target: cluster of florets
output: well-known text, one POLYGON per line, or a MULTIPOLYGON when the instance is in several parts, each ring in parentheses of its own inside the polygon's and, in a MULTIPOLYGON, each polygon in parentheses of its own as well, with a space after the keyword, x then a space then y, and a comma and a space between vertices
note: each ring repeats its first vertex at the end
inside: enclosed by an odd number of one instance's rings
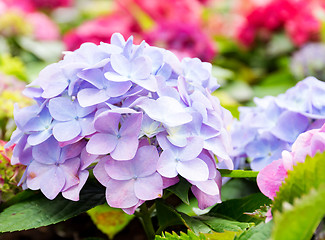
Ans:
POLYGON ((240 120, 233 123, 232 137, 234 149, 233 155, 237 166, 243 167, 246 158, 250 163, 250 167, 254 170, 260 170, 273 161, 279 159, 283 150, 291 150, 291 146, 297 138, 299 134, 311 129, 318 128, 325 122, 325 83, 313 77, 308 77, 286 92, 276 97, 269 96, 261 99, 255 98, 256 107, 240 107, 240 120))
POLYGON ((39 77, 25 90, 25 94, 33 98, 38 104, 22 109, 16 109, 14 114, 17 127, 9 144, 17 143, 13 155, 12 162, 27 165, 25 176, 22 180, 24 186, 33 190, 40 189, 49 200, 54 198, 61 192, 66 199, 78 200, 80 191, 89 175, 89 170, 96 163, 93 172, 98 181, 106 187, 106 198, 109 206, 121 208, 128 213, 133 213, 144 201, 162 197, 164 188, 176 184, 181 176, 192 184, 192 191, 198 200, 201 209, 220 201, 220 191, 221 177, 216 167, 233 168, 233 164, 229 154, 231 150, 230 135, 226 129, 232 118, 230 113, 220 106, 218 99, 209 93, 220 86, 211 75, 211 64, 202 62, 198 59, 185 58, 180 62, 174 54, 166 50, 150 46, 143 42, 139 45, 134 45, 132 36, 126 42, 120 34, 114 34, 111 39, 111 44, 102 43, 98 45, 86 43, 74 52, 67 52, 62 61, 50 65, 40 72, 39 77))

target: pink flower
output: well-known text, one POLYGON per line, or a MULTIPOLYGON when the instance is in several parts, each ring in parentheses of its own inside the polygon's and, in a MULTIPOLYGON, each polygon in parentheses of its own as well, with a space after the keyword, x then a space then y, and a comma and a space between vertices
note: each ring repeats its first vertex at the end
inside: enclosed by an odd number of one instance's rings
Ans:
POLYGON ((54 9, 60 7, 68 7, 74 4, 74 0, 30 0, 31 3, 37 8, 41 8, 54 9))
POLYGON ((97 44, 101 42, 109 42, 111 37, 113 33, 118 32, 127 37, 133 34, 141 31, 139 25, 132 16, 122 12, 115 12, 113 14, 85 22, 77 28, 67 33, 64 37, 64 42, 67 49, 72 51, 80 47, 81 43, 90 42, 97 44))
POLYGON ((197 57, 204 61, 210 61, 216 56, 217 52, 216 48, 212 40, 201 28, 198 24, 183 23, 175 22, 161 22, 154 30, 146 34, 144 38, 149 44, 157 46, 166 48, 172 51, 181 59, 184 57, 197 57))
POLYGON ((59 39, 60 35, 58 26, 46 15, 40 12, 35 12, 27 15, 27 20, 33 27, 33 33, 34 37, 38 40, 44 41, 55 40, 59 39))
POLYGON ((246 20, 237 33, 238 40, 247 46, 252 45, 256 36, 258 36, 263 40, 269 40, 269 35, 274 32, 280 30, 285 30, 292 41, 296 46, 300 46, 311 40, 317 40, 320 29, 320 23, 311 12, 311 5, 308 1, 280 0, 275 0, 263 6, 259 6, 253 10, 246 16, 246 20), (255 31, 251 32, 253 28, 255 31))
POLYGON ((262 193, 268 197, 273 200, 281 185, 283 181, 284 182, 289 170, 293 170, 293 166, 300 162, 304 162, 307 155, 314 157, 317 152, 325 152, 325 124, 319 129, 314 129, 301 134, 300 134, 295 142, 292 146, 292 152, 284 151, 282 153, 282 159, 273 162, 260 171, 257 177, 257 183, 262 193))

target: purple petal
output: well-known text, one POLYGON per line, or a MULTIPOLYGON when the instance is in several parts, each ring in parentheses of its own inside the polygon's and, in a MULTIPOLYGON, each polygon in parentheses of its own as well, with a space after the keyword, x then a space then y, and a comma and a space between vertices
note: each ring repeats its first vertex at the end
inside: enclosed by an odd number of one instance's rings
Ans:
POLYGON ((86 107, 91 106, 107 101, 110 97, 106 94, 105 90, 101 90, 94 88, 84 88, 86 89, 82 89, 78 92, 77 97, 79 102, 82 107, 86 107))
POLYGON ((102 185, 106 186, 109 180, 111 179, 107 173, 105 169, 105 165, 107 160, 108 160, 108 157, 103 157, 96 165, 93 171, 93 173, 96 178, 102 185))
POLYGON ((124 121, 122 126, 121 127, 119 132, 121 136, 126 137, 130 136, 134 137, 138 137, 140 132, 142 121, 142 113, 135 113, 137 114, 132 114, 124 121))
POLYGON ((83 150, 86 145, 86 141, 79 141, 70 145, 68 145, 62 148, 61 153, 60 159, 63 160, 74 158, 80 155, 81 151, 83 150))
POLYGON ((147 79, 151 73, 152 68, 150 59, 146 57, 142 56, 140 57, 138 57, 131 62, 131 67, 132 75, 131 73, 132 79, 147 79))
POLYGON ((88 167, 93 163, 95 162, 95 161, 98 157, 98 155, 89 154, 86 150, 86 148, 82 148, 84 149, 82 150, 80 158, 81 158, 81 164, 80 168, 81 170, 85 170, 88 167))
POLYGON ((309 123, 309 119, 301 114, 288 111, 282 113, 279 118, 276 125, 271 131, 273 135, 284 141, 292 143, 295 141, 299 134, 305 131, 308 127, 309 123))
POLYGON ((205 181, 207 180, 209 175, 209 171, 208 167, 205 162, 200 159, 196 159, 182 162, 183 161, 178 161, 176 168, 178 173, 183 177, 189 180, 194 181, 205 181))
POLYGON ((74 120, 63 122, 58 122, 54 125, 53 130, 53 135, 57 140, 61 142, 68 141, 76 137, 81 133, 81 129, 80 125, 77 120, 73 119, 74 120))
POLYGON ((79 172, 79 183, 76 185, 62 192, 63 197, 70 200, 75 201, 79 201, 79 194, 82 188, 86 182, 87 179, 89 175, 89 172, 86 170, 79 172))
POLYGON ((203 181, 191 181, 191 183, 199 188, 200 190, 209 195, 215 195, 220 194, 220 190, 219 187, 215 181, 216 180, 210 179, 209 180, 203 181))
POLYGON ((72 100, 70 98, 66 97, 56 97, 58 98, 54 98, 49 101, 49 110, 53 118, 59 121, 68 121, 73 119, 77 116, 75 107, 72 100))
POLYGON ((129 160, 133 159, 135 155, 138 148, 139 141, 137 136, 124 136, 117 140, 117 143, 115 148, 111 153, 112 158, 116 160, 120 160, 124 161, 125 160, 129 160))
POLYGON ((107 202, 111 207, 122 208, 128 208, 132 207, 137 204, 139 200, 136 196, 134 192, 134 184, 135 180, 117 181, 119 180, 110 179, 106 186, 106 196, 107 202))
POLYGON ((125 83, 130 83, 130 77, 122 75, 117 74, 112 72, 106 72, 104 75, 107 80, 114 82, 120 83, 127 82, 125 83))
POLYGON ((169 178, 177 177, 178 173, 176 169, 177 163, 174 153, 169 149, 167 149, 162 152, 158 161, 157 167, 157 171, 163 176, 169 178))
POLYGON ((72 158, 59 165, 59 166, 62 170, 65 176, 65 180, 66 180, 63 190, 64 191, 78 184, 79 184, 79 179, 77 175, 80 165, 80 158, 72 158))
POLYGON ((42 192, 47 198, 51 200, 55 198, 63 188, 65 184, 65 177, 63 172, 59 167, 55 166, 52 167, 54 168, 52 168, 44 174, 42 180, 43 180, 40 184, 40 188, 42 192))
POLYGON ((103 133, 107 133, 118 136, 117 135, 118 133, 118 127, 121 116, 119 113, 109 112, 111 111, 106 111, 101 113, 95 118, 94 125, 95 129, 103 133))
POLYGON ((134 190, 136 197, 142 200, 150 200, 162 197, 163 191, 162 192, 163 186, 163 184, 162 177, 157 173, 152 174, 152 175, 142 178, 141 177, 137 178, 134 184, 134 190))
POLYGON ((112 54, 111 57, 111 63, 112 67, 114 70, 115 71, 121 75, 128 76, 131 72, 131 65, 128 59, 122 55, 120 54, 112 54))
POLYGON ((87 144, 86 149, 88 153, 97 155, 106 154, 107 154, 114 150, 117 145, 118 141, 117 142, 117 137, 113 135, 100 133, 97 133, 92 136, 87 144))
POLYGON ((78 121, 79 124, 81 128, 81 132, 80 134, 81 136, 85 136, 90 135, 96 132, 96 131, 93 124, 94 114, 90 114, 89 116, 83 118, 79 118, 78 121))
POLYGON ((59 146, 58 142, 52 137, 46 141, 34 147, 33 146, 32 152, 33 158, 34 156, 35 161, 37 161, 44 164, 53 164, 57 162, 59 160, 60 156, 61 149, 59 146))
POLYGON ((214 195, 209 195, 203 192, 195 186, 193 186, 192 185, 191 190, 198 201, 198 205, 201 210, 202 208, 202 210, 221 202, 221 199, 220 194, 214 195))
POLYGON ((29 135, 27 141, 31 146, 34 146, 39 144, 45 141, 51 136, 52 136, 52 129, 48 129, 48 130, 43 131, 29 135))
POLYGON ((113 159, 109 156, 108 159, 105 164, 105 169, 107 173, 112 179, 119 180, 129 180, 135 177, 134 165, 132 161, 117 161, 113 159))
POLYGON ((126 213, 130 215, 134 214, 135 210, 146 201, 139 200, 139 201, 136 205, 132 206, 134 207, 126 208, 121 209, 126 213))
POLYGON ((43 181, 43 177, 47 171, 51 170, 51 166, 36 162, 37 161, 32 161, 28 167, 26 171, 27 171, 27 179, 26 184, 27 182, 27 187, 33 190, 36 190, 40 189, 41 183, 43 181))
POLYGON ((134 168, 134 171, 137 177, 145 177, 150 175, 154 173, 157 169, 157 165, 159 157, 159 155, 156 147, 154 146, 144 146, 140 148, 139 148, 136 154, 134 159, 132 160, 134 168))
POLYGON ((192 160, 196 158, 201 152, 203 148, 204 143, 202 139, 199 137, 191 137, 187 139, 187 143, 186 147, 180 149, 178 156, 181 160, 192 160))

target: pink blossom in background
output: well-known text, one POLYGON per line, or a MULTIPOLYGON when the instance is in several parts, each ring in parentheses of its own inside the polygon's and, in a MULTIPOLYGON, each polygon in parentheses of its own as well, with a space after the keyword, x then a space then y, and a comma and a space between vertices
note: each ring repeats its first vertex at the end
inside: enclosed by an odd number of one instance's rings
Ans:
POLYGON ((36 8, 41 8, 54 9, 60 7, 68 7, 73 5, 74 1, 75 0, 30 0, 36 8))
POLYGON ((72 51, 80 47, 81 43, 90 42, 97 44, 101 42, 109 42, 111 35, 115 32, 119 32, 127 37, 141 32, 141 30, 138 24, 132 16, 122 12, 115 12, 115 13, 92 20, 85 22, 77 28, 70 31, 64 36, 63 40, 66 46, 66 49, 72 51))
POLYGON ((33 32, 34 36, 37 40, 44 41, 56 40, 60 38, 60 32, 58 26, 46 15, 40 12, 35 12, 33 13, 29 13, 27 16, 27 20, 33 27, 33 32))
POLYGON ((263 194, 273 200, 282 183, 284 182, 289 170, 293 170, 293 166, 300 162, 304 162, 307 155, 314 157, 317 152, 325 152, 325 123, 320 129, 316 129, 310 130, 304 133, 300 134, 295 142, 292 146, 292 152, 284 151, 282 153, 282 158, 278 160, 273 162, 260 171, 257 177, 257 182, 258 186, 263 194))
POLYGON ((166 0, 162 1, 142 0, 117 0, 118 5, 124 9, 128 9, 132 11, 131 7, 135 4, 138 6, 147 14, 154 20, 159 22, 162 21, 173 21, 177 22, 178 21, 186 23, 187 22, 197 22, 201 19, 202 7, 201 3, 197 0, 166 0))
POLYGON ((197 57, 204 61, 210 61, 216 56, 217 52, 212 39, 204 32, 198 24, 188 24, 176 22, 162 22, 152 31, 146 34, 144 38, 149 44, 165 48, 172 51, 181 59, 184 57, 197 57))
POLYGON ((32 25, 32 32, 33 38, 40 41, 57 40, 60 38, 60 32, 58 27, 56 23, 51 20, 47 15, 41 12, 38 12, 32 2, 28 0, 24 1, 4 0, 0 6, 0 13, 10 12, 14 12, 26 20, 26 24, 32 25))
POLYGON ((269 40, 272 33, 279 30, 285 30, 292 41, 296 46, 300 46, 309 41, 317 40, 320 29, 320 23, 312 13, 311 5, 308 1, 280 0, 275 0, 265 5, 257 7, 247 14, 246 19, 239 29, 237 35, 238 40, 245 46, 251 46, 257 36, 262 40, 269 40))

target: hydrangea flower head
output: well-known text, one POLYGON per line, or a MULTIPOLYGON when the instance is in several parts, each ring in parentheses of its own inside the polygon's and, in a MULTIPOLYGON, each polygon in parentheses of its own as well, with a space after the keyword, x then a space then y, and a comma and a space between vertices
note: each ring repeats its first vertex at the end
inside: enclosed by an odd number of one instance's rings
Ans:
POLYGON ((234 123, 232 133, 234 148, 233 155, 237 163, 243 167, 243 161, 247 158, 250 162, 250 167, 254 170, 260 170, 273 161, 279 159, 283 150, 291 150, 292 145, 300 134, 308 130, 321 127, 325 120, 325 103, 324 99, 325 89, 325 83, 313 77, 308 77, 286 92, 276 97, 266 97, 262 99, 255 98, 256 107, 246 107, 240 108, 240 120, 234 123))
POLYGON ((150 46, 144 42, 139 45, 134 45, 132 36, 126 40, 119 34, 114 34, 111 39, 111 44, 103 43, 96 45, 92 43, 85 43, 75 52, 67 52, 62 61, 50 65, 43 70, 35 81, 31 83, 25 92, 37 102, 33 106, 15 110, 15 120, 17 127, 9 144, 16 143, 12 162, 26 165, 27 169, 21 182, 25 188, 40 189, 48 198, 53 199, 61 192, 66 199, 78 200, 80 191, 88 176, 91 163, 96 165, 93 170, 98 181, 106 187, 106 198, 109 206, 121 208, 130 215, 145 201, 161 197, 165 188, 178 182, 178 176, 182 177, 192 184, 192 191, 199 201, 199 208, 205 208, 220 201, 221 176, 216 167, 234 168, 230 155, 231 149, 230 133, 226 130, 232 119, 231 114, 221 106, 217 98, 209 94, 219 86, 216 80, 211 74, 211 64, 195 59, 186 58, 181 61, 170 51, 150 46), (217 163, 213 155, 217 156, 217 163))

